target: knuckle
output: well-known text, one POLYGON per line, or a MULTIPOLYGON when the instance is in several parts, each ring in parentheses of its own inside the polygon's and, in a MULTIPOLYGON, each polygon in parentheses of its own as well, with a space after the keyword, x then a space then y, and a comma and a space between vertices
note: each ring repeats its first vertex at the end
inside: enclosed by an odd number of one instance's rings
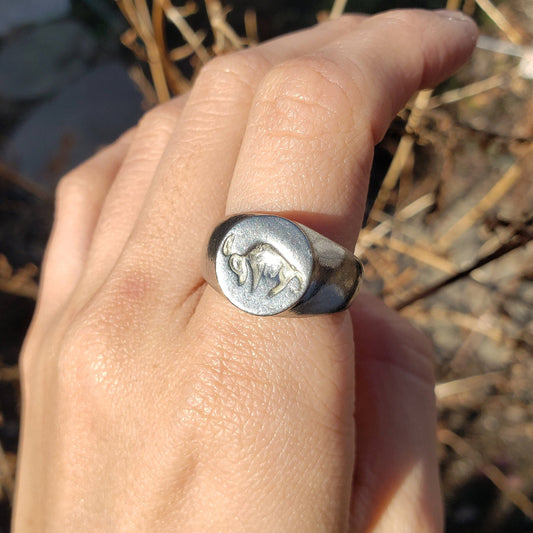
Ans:
POLYGON ((90 312, 81 312, 74 320, 66 333, 58 350, 56 363, 57 367, 58 386, 62 394, 75 403, 81 401, 92 410, 101 411, 112 405, 116 395, 113 386, 116 382, 116 372, 115 363, 120 342, 116 335, 116 329, 110 325, 104 316, 96 316, 90 312))
POLYGON ((316 135, 316 128, 328 128, 342 126, 351 127, 357 87, 343 68, 329 58, 314 55, 303 57, 283 63, 273 69, 264 79, 260 91, 259 101, 266 106, 267 114, 273 113, 273 120, 283 119, 287 127, 296 121, 299 127, 291 129, 316 135))
POLYGON ((134 356, 146 342, 143 332, 152 308, 147 303, 151 298, 152 277, 136 270, 115 277, 113 281, 108 281, 98 295, 87 305, 80 309, 72 309, 69 327, 63 336, 57 352, 57 373, 61 389, 71 397, 81 399, 98 411, 108 409, 129 389, 138 369, 137 365, 138 359, 134 356))
POLYGON ((86 166, 82 166, 77 169, 67 174, 60 179, 56 187, 55 194, 56 207, 58 208, 65 204, 67 204, 77 199, 85 193, 87 177, 89 178, 86 166))
POLYGON ((349 30, 354 29, 360 24, 365 15, 350 13, 345 13, 332 21, 340 26, 345 28, 349 30))
POLYGON ((56 224, 61 224, 69 218, 71 214, 79 210, 85 209, 90 199, 91 185, 94 181, 97 171, 92 165, 88 162, 69 173, 60 179, 55 190, 55 216, 56 224))
POLYGON ((415 9, 394 9, 375 15, 376 24, 387 26, 391 28, 397 28, 403 32, 411 32, 417 28, 417 23, 421 15, 425 20, 426 15, 415 9))
POLYGON ((137 135, 144 137, 146 134, 153 135, 153 132, 160 133, 166 133, 172 130, 181 107, 180 103, 174 100, 153 108, 144 114, 138 122, 138 131, 137 135))
POLYGON ((71 400, 82 398, 87 401, 87 405, 92 408, 96 407, 94 400, 100 395, 94 393, 98 390, 103 391, 105 387, 100 387, 103 383, 109 359, 105 357, 109 352, 108 338, 102 328, 96 329, 81 317, 68 330, 58 351, 56 360, 58 384, 59 390, 71 400))
POLYGON ((240 52, 216 57, 207 63, 201 71, 195 86, 202 90, 206 90, 215 97, 218 95, 233 94, 237 90, 244 88, 253 92, 258 82, 271 67, 271 63, 266 58, 256 51, 250 50, 240 52))

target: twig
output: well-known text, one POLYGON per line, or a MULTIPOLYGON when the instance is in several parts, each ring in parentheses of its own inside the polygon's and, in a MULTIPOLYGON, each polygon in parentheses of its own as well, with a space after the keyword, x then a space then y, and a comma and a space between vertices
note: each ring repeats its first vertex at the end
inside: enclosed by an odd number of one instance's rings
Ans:
POLYGON ((7 497, 11 504, 13 500, 14 486, 14 476, 5 452, 0 442, 0 485, 7 497))
POLYGON ((433 268, 449 274, 456 272, 456 268, 454 264, 448 260, 438 255, 432 251, 414 244, 409 244, 395 238, 391 237, 388 239, 382 241, 385 246, 402 254, 407 255, 422 263, 430 266, 433 268))
POLYGON ((128 69, 128 74, 130 78, 137 86, 144 98, 142 105, 144 109, 149 109, 157 105, 158 101, 157 95, 153 86, 147 78, 143 70, 139 65, 136 64, 128 69))
POLYGON ((388 215, 382 211, 371 211, 369 218, 379 223, 370 230, 366 227, 361 230, 357 243, 355 255, 363 255, 364 250, 373 244, 377 242, 391 231, 395 220, 403 222, 425 210, 433 205, 435 201, 435 197, 433 193, 428 193, 418 198, 397 212, 393 217, 388 215))
POLYGON ((480 128, 478 128, 471 124, 456 121, 454 124, 456 127, 471 133, 484 137, 488 140, 497 140, 511 144, 511 143, 524 145, 525 144, 533 143, 533 136, 520 136, 512 135, 501 132, 480 128))
POLYGON ((146 51, 138 41, 139 37, 137 33, 133 28, 129 28, 129 29, 123 32, 120 37, 120 40, 123 45, 132 51, 136 58, 142 61, 147 61, 148 59, 146 53, 146 51))
MULTIPOLYGON (((167 49, 164 27, 165 15, 161 2, 154 1, 152 7, 152 23, 155 41, 159 49, 162 64, 168 85, 174 94, 180 94, 186 92, 190 87, 189 82, 177 67, 172 63, 171 59, 173 59, 167 49)), ((187 45, 189 48, 185 57, 193 53, 193 48, 187 45)))
POLYGON ((330 12, 329 17, 330 19, 334 19, 340 17, 344 12, 346 7, 347 1, 348 0, 334 0, 334 2, 330 12))
POLYGON ((519 71, 518 66, 507 72, 497 74, 483 80, 477 81, 459 88, 447 91, 431 98, 427 109, 433 109, 443 105, 457 102, 497 88, 501 88, 514 78, 518 77, 519 71))
POLYGON ((522 167, 526 158, 533 153, 533 145, 531 145, 524 155, 512 165, 490 190, 476 205, 461 218, 438 239, 435 247, 441 251, 446 251, 455 241, 460 236, 478 220, 502 198, 518 180, 522 175, 522 167))
POLYGON ((463 7, 463 12, 468 15, 473 16, 475 11, 476 4, 475 0, 465 0, 463 7))
POLYGON ((33 277, 37 274, 38 270, 36 266, 32 264, 27 265, 14 273, 12 268, 5 255, 0 254, 0 291, 19 296, 33 299, 37 299, 38 290, 38 286, 33 277))
MULTIPOLYGON (((172 61, 180 61, 192 55, 194 52, 191 46, 187 42, 186 44, 179 46, 168 51, 168 58, 172 61)), ((202 42, 204 41, 207 36, 205 32, 199 31, 198 30, 197 34, 202 42)))
POLYGON ((503 256, 520 247, 524 246, 533 239, 533 230, 528 231, 518 232, 508 241, 504 243, 496 250, 479 259, 472 265, 419 292, 406 299, 406 300, 395 306, 395 310, 401 310, 411 305, 416 302, 434 294, 443 288, 461 279, 466 277, 475 270, 503 256))
POLYGON ((395 281, 397 273, 397 265, 389 263, 386 257, 383 256, 383 254, 378 254, 375 250, 369 249, 365 255, 365 259, 372 267, 380 278, 382 279, 385 285, 391 284, 395 281))
MULTIPOLYGON (((370 246, 375 245, 390 249, 413 258, 419 262, 430 266, 437 270, 450 274, 455 273, 457 269, 453 263, 430 250, 415 244, 410 244, 393 237, 388 238, 378 233, 374 233, 372 230, 361 234, 356 252, 357 255, 363 255, 364 251, 370 246)), ((373 229, 379 228, 388 231, 389 229, 383 223, 373 229)))
POLYGON ((20 378, 18 366, 0 366, 0 381, 5 382, 14 382, 19 381, 20 378))
MULTIPOLYGON (((433 308, 426 312, 422 313, 418 308, 416 312, 407 313, 405 315, 422 323, 435 320, 441 320, 454 324, 463 329, 478 333, 490 339, 494 342, 500 344, 504 341, 506 336, 504 331, 500 328, 492 326, 487 320, 487 316, 478 317, 471 315, 448 309, 438 308, 433 308)), ((507 343, 512 345, 512 342, 507 343)))
POLYGON ((448 0, 446 5, 446 9, 453 10, 459 10, 460 8, 461 0, 448 0))
POLYGON ((489 0, 476 0, 477 5, 485 12, 507 37, 512 42, 518 45, 522 44, 522 37, 520 33, 514 29, 514 28, 497 7, 492 4, 489 0))
POLYGON ((227 10, 226 8, 225 10, 219 0, 205 0, 206 8, 215 39, 215 52, 218 54, 222 53, 226 51, 225 40, 227 40, 231 45, 233 49, 240 49, 243 47, 243 43, 232 27, 226 22, 227 10))
POLYGON ((460 456, 470 458, 474 463, 495 486, 530 519, 533 520, 533 502, 522 492, 512 487, 512 485, 505 474, 493 464, 487 463, 479 452, 475 449, 465 440, 450 430, 442 428, 438 432, 438 437, 441 442, 450 447, 460 456))
POLYGON ((257 44, 259 41, 258 29, 257 18, 257 12, 253 9, 246 9, 244 15, 245 32, 247 41, 250 46, 257 44))
POLYGON ((423 115, 429 103, 432 94, 432 90, 428 89, 419 92, 416 98, 410 115, 406 125, 406 131, 401 139, 390 166, 385 177, 379 194, 374 205, 373 210, 382 210, 389 198, 392 191, 396 186, 400 176, 407 163, 409 157, 415 143, 415 137, 411 134, 418 130, 423 115))
POLYGON ((207 63, 211 57, 203 45, 200 38, 198 36, 190 26, 178 9, 171 4, 169 0, 155 0, 160 3, 160 4, 164 11, 166 16, 176 27, 180 32, 185 40, 187 41, 203 64, 207 63))
POLYGON ((42 200, 49 201, 53 201, 53 195, 49 193, 38 185, 8 167, 4 162, 0 160, 0 178, 10 182, 17 187, 42 200))
POLYGON ((383 297, 387 299, 387 302, 393 296, 396 302, 400 293, 406 293, 405 287, 410 284, 413 280, 417 278, 419 273, 417 272, 416 268, 412 267, 407 267, 400 273, 391 280, 387 284, 383 289, 382 293, 383 297))
POLYGON ((496 384, 502 379, 502 372, 496 371, 454 380, 448 382, 440 383, 435 386, 435 395, 438 402, 444 399, 458 394, 467 393, 474 389, 476 389, 496 384))
POLYGON ((433 206, 435 202, 435 194, 432 192, 423 195, 413 201, 409 204, 404 207, 396 214, 396 218, 403 221, 408 219, 433 206))
POLYGON ((126 19, 144 43, 148 60, 150 71, 159 102, 167 101, 170 97, 169 90, 167 84, 160 51, 155 40, 149 11, 145 0, 116 0, 118 5, 126 19))

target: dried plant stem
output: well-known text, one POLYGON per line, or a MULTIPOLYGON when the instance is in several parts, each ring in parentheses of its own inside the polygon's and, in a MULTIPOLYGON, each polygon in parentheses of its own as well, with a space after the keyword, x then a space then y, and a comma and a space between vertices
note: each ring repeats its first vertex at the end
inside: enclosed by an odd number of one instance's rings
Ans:
POLYGON ((522 44, 522 36, 511 24, 505 17, 497 7, 488 0, 476 0, 477 5, 486 13, 511 42, 518 45, 522 44))
POLYGON ((526 231, 522 232, 516 232, 511 239, 503 244, 493 252, 482 257, 469 267, 464 269, 449 277, 425 289, 418 293, 416 293, 399 304, 395 306, 395 310, 401 310, 411 305, 416 302, 434 294, 443 288, 457 281, 470 275, 475 270, 507 254, 516 249, 524 246, 533 239, 533 231, 526 231))
MULTIPOLYGON (((171 61, 170 54, 167 50, 164 27, 165 15, 162 5, 160 1, 154 1, 152 8, 152 23, 155 40, 160 51, 161 60, 167 82, 171 90, 175 94, 180 94, 185 92, 190 88, 190 84, 177 67, 171 61)), ((186 57, 194 52, 192 48, 188 48, 186 57)))
POLYGON ((525 159, 533 153, 533 145, 531 145, 524 156, 514 163, 482 199, 450 228, 437 240, 436 247, 439 251, 443 252, 447 250, 455 241, 459 237, 477 221, 501 199, 522 176, 522 169, 525 159))
POLYGON ((474 0, 465 0, 463 7, 463 12, 468 15, 472 16, 474 14, 476 5, 476 1, 474 0))
POLYGON ((142 106, 146 109, 156 106, 159 100, 152 84, 146 76, 142 68, 138 65, 134 65, 128 69, 128 74, 131 80, 136 84, 138 89, 140 90, 144 97, 142 106))
POLYGON ((390 282, 383 288, 382 294, 385 296, 394 296, 397 302, 399 292, 405 293, 405 287, 412 283, 418 276, 418 270, 414 267, 408 267, 400 273, 390 282))
POLYGON ((453 10, 459 10, 461 5, 461 0, 447 0, 446 7, 446 9, 453 10))
POLYGON ((392 237, 388 239, 383 239, 380 243, 388 248, 413 258, 419 262, 430 266, 435 269, 448 274, 456 273, 456 266, 448 260, 436 254, 430 250, 421 246, 414 244, 410 244, 398 239, 392 237))
POLYGON ((211 57, 203 45, 201 40, 187 22, 179 10, 172 5, 169 0, 155 0, 159 2, 164 11, 166 16, 176 27, 179 30, 183 37, 192 48, 200 60, 203 64, 207 63, 211 57))
POLYGON ((438 402, 454 395, 468 393, 473 390, 496 384, 502 380, 502 373, 498 371, 472 376, 443 383, 440 383, 435 386, 435 395, 438 402))
POLYGON ((170 97, 169 90, 167 84, 160 52, 154 37, 150 14, 145 0, 117 0, 118 5, 127 20, 145 45, 148 62, 154 85, 159 102, 167 101, 170 97))
POLYGON ((0 160, 0 179, 5 179, 20 189, 21 189, 42 200, 49 201, 53 201, 53 195, 43 189, 38 185, 13 170, 0 160))
POLYGON ((9 367, 3 366, 5 367, 0 367, 0 382, 14 382, 19 381, 20 378, 18 366, 7 366, 9 367))
POLYGON ((412 134, 418 130, 423 115, 429 103, 433 91, 428 89, 419 92, 416 98, 406 126, 406 132, 402 137, 384 180, 379 194, 374 205, 373 210, 382 210, 389 198, 392 191, 396 186, 401 174, 407 163, 416 140, 412 134))
POLYGON ((36 300, 38 293, 38 285, 34 282, 29 282, 22 284, 13 283, 9 280, 0 280, 0 291, 2 292, 36 300))
POLYGON ((246 9, 244 16, 245 30, 247 41, 249 45, 253 45, 259 43, 258 29, 257 18, 257 14, 255 10, 251 9, 246 9))
POLYGON ((138 41, 138 33, 132 28, 127 29, 129 30, 124 31, 120 37, 120 40, 123 45, 131 50, 137 59, 141 61, 147 61, 146 51, 138 41))
POLYGON ((379 223, 371 229, 365 227, 361 231, 357 242, 356 255, 362 255, 364 250, 384 237, 392 230, 394 221, 404 222, 423 211, 434 204, 435 198, 434 193, 428 193, 418 198, 400 210, 392 217, 386 214, 382 211, 372 211, 370 218, 379 223))
POLYGON ((220 53, 227 49, 225 42, 227 40, 233 49, 241 49, 243 45, 241 40, 232 27, 226 22, 227 10, 222 5, 219 0, 205 0, 205 3, 209 19, 215 39, 215 46, 214 46, 216 53, 220 53))
POLYGON ((348 0, 334 0, 334 2, 330 12, 329 17, 330 19, 334 19, 340 17, 344 12, 346 7, 347 1, 348 0))
POLYGON ((3 491, 6 495, 11 504, 13 500, 14 486, 14 477, 12 472, 4 450, 0 442, 0 485, 3 491))
POLYGON ((138 16, 138 24, 139 34, 145 44, 148 58, 148 62, 154 85, 158 98, 159 102, 166 102, 170 97, 163 66, 163 62, 161 54, 154 37, 151 19, 146 0, 134 0, 136 9, 138 16))
POLYGON ((423 195, 413 201, 409 204, 404 207, 398 212, 396 216, 399 220, 404 221, 416 215, 434 205, 435 201, 435 194, 432 192, 423 195))
POLYGON ((0 291, 11 294, 33 299, 37 299, 38 287, 33 278, 38 274, 38 269, 34 264, 29 264, 22 268, 14 272, 6 256, 0 253, 0 291))
POLYGON ((494 89, 503 87, 512 79, 518 76, 519 71, 518 67, 511 70, 512 71, 497 74, 485 79, 464 86, 460 88, 447 91, 432 98, 428 105, 428 109, 433 109, 443 105, 453 103, 494 89))
MULTIPOLYGON (((497 344, 505 344, 506 335, 503 329, 492 325, 488 320, 486 316, 480 317, 444 308, 432 307, 429 311, 423 310, 419 308, 405 313, 405 316, 411 317, 420 323, 428 322, 435 320, 439 320, 454 324, 461 328, 461 329, 478 333, 490 339, 497 344)), ((512 342, 507 343, 512 345, 512 342)))
POLYGON ((459 456, 466 457, 472 460, 476 465, 496 487, 530 519, 533 520, 533 502, 522 492, 512 487, 512 485, 505 474, 493 464, 487 464, 480 453, 470 445, 467 441, 448 429, 439 429, 438 436, 440 442, 452 448, 459 456))
POLYGON ((390 224, 388 228, 384 222, 372 230, 363 232, 362 231, 359 240, 356 255, 364 255, 364 252, 371 246, 376 245, 388 249, 393 250, 403 255, 407 255, 413 258, 419 262, 430 266, 435 269, 448 274, 456 273, 457 269, 456 266, 448 260, 436 254, 431 250, 422 246, 405 242, 399 239, 392 237, 387 238, 382 233, 388 233, 393 224, 390 224), (377 232, 373 231, 379 228, 381 231, 377 232))
POLYGON ((374 249, 369 249, 365 255, 365 259, 383 281, 386 286, 393 284, 396 279, 395 265, 390 265, 388 258, 382 253, 377 253, 374 249))

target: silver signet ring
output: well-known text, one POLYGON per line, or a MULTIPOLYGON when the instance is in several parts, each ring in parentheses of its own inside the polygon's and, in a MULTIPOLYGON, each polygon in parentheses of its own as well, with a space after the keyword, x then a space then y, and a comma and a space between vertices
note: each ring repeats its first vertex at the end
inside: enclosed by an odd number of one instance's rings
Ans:
POLYGON ((262 214, 244 214, 230 217, 216 227, 209 238, 203 269, 204 279, 238 308, 251 314, 266 316, 276 315, 293 316, 333 313, 346 309, 351 303, 356 294, 362 277, 363 267, 359 259, 352 253, 338 244, 305 226, 279 216, 262 214))

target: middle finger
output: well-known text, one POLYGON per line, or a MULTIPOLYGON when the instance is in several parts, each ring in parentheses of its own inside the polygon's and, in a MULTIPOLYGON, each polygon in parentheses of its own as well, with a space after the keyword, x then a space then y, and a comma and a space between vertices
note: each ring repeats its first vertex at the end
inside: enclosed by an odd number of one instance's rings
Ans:
POLYGON ((224 214, 226 197, 256 89, 263 77, 274 65, 317 49, 345 33, 352 31, 365 17, 349 16, 268 42, 256 48, 213 60, 203 69, 189 97, 180 119, 162 155, 142 210, 122 255, 119 259, 119 271, 126 272, 131 264, 136 271, 134 276, 140 277, 138 270, 143 263, 142 258, 146 259, 145 268, 151 278, 163 281, 173 278, 173 294, 162 293, 161 297, 171 296, 174 306, 191 293, 201 281, 199 277, 201 257, 201 244, 210 228, 224 214), (181 273, 176 280, 175 272, 181 273))

